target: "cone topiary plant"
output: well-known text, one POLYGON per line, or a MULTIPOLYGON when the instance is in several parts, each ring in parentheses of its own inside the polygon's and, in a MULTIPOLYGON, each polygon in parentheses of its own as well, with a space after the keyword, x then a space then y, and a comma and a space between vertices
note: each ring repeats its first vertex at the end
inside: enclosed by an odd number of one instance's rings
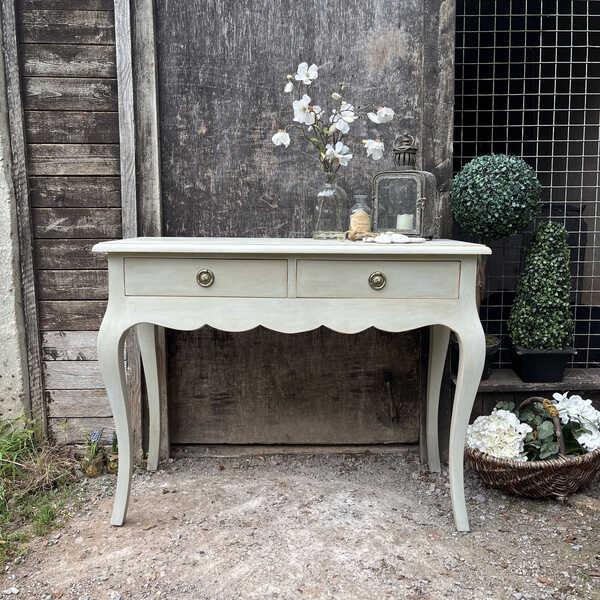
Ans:
POLYGON ((513 344, 525 349, 548 350, 560 350, 571 346, 574 326, 570 308, 570 255, 565 227, 559 223, 548 221, 540 224, 527 254, 523 270, 517 288, 516 296, 508 322, 508 328, 513 344))

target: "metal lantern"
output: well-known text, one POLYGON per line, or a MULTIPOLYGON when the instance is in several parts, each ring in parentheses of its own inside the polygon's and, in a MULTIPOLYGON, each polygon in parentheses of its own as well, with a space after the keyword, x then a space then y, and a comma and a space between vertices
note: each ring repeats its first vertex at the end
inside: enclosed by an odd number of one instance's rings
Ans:
POLYGON ((377 232, 393 231, 414 236, 431 237, 436 233, 433 214, 437 201, 437 183, 434 174, 416 169, 417 147, 413 136, 405 133, 395 139, 393 147, 395 170, 379 172, 374 176, 372 186, 374 211, 373 228, 377 232))

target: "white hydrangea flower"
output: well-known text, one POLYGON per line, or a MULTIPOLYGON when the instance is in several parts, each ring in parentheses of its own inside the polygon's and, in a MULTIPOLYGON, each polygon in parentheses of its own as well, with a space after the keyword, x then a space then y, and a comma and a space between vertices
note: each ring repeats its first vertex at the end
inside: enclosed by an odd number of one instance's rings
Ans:
POLYGON ((375 161, 379 160, 383 157, 384 151, 384 144, 381 140, 377 139, 375 140, 371 139, 363 140, 363 142, 366 149, 367 157, 371 157, 375 161))
POLYGON ((394 118, 395 114, 392 108, 386 107, 378 107, 376 112, 369 112, 367 115, 369 119, 373 122, 377 124, 383 124, 389 122, 394 118))
POLYGON ((317 65, 313 64, 309 67, 307 62, 303 62, 298 65, 297 69, 297 73, 295 75, 295 80, 300 81, 306 85, 310 85, 312 81, 318 78, 318 69, 317 65))
POLYGON ((591 399, 585 400, 579 395, 568 396, 568 392, 561 394, 557 393, 553 394, 554 404, 559 412, 562 423, 566 424, 570 421, 576 421, 584 425, 587 423, 600 426, 600 412, 593 408, 591 399))
POLYGON ((560 418, 562 423, 576 422, 582 425, 590 433, 582 433, 576 437, 578 443, 588 451, 592 451, 600 448, 600 411, 596 410, 592 405, 592 401, 588 399, 584 400, 580 395, 574 395, 569 398, 568 391, 563 394, 557 393, 553 394, 554 404, 559 412, 560 418))
POLYGON ((577 438, 578 443, 588 451, 590 452, 596 450, 600 448, 600 431, 597 427, 592 425, 586 424, 585 427, 589 432, 580 434, 577 438))
POLYGON ((473 424, 468 426, 466 443, 470 447, 495 457, 506 459, 514 459, 520 461, 526 461, 527 457, 524 453, 524 441, 527 434, 532 432, 532 428, 527 424, 521 423, 514 413, 504 410, 494 410, 492 414, 478 417, 473 424))
POLYGON ((353 153, 350 153, 350 148, 344 144, 339 140, 334 147, 332 144, 327 144, 326 149, 326 157, 330 160, 337 160, 341 166, 347 166, 349 162, 353 157, 353 153))
POLYGON ((315 114, 310 109, 310 105, 311 99, 308 95, 304 94, 302 98, 293 102, 294 117, 294 121, 302 124, 311 125, 315 124, 315 114))
POLYGON ((272 143, 276 146, 284 145, 287 149, 290 143, 290 137, 288 133, 283 130, 277 130, 279 131, 272 136, 272 143))

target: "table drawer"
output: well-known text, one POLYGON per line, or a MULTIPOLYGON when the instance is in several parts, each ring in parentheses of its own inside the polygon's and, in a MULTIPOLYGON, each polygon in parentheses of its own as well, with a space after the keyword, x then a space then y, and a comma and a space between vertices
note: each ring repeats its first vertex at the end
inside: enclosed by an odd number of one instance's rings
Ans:
POLYGON ((124 259, 124 272, 125 294, 141 296, 216 297, 272 297, 281 298, 287 296, 287 260, 253 259, 176 258, 156 258, 132 257, 124 259))
POLYGON ((297 297, 330 298, 350 298, 453 299, 458 298, 460 281, 460 261, 401 261, 371 260, 359 261, 337 260, 297 260, 297 297))

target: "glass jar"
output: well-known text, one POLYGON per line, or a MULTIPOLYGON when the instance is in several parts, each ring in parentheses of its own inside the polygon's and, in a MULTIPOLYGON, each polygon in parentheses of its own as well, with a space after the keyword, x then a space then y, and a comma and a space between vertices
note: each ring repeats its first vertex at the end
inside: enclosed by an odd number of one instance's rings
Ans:
POLYGON ((331 177, 326 177, 326 181, 317 195, 317 200, 315 210, 315 218, 314 223, 313 238, 324 239, 339 239, 344 237, 345 230, 344 226, 347 218, 347 195, 344 189, 335 183, 331 177))

